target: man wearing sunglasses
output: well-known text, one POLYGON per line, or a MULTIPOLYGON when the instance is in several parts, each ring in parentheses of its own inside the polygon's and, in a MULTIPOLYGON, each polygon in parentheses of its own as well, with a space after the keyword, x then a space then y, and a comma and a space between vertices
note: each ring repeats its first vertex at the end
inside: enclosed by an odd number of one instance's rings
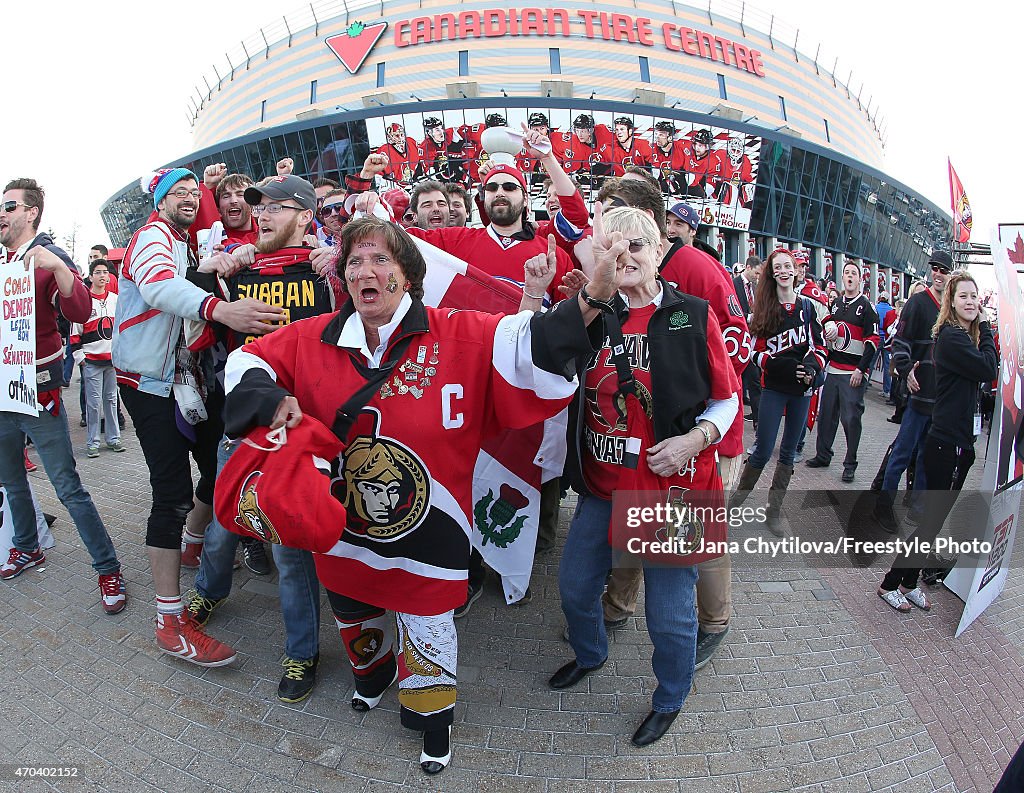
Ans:
MULTIPOLYGON (((929 431, 935 398, 935 378, 932 357, 933 338, 932 329, 937 319, 943 292, 953 267, 952 257, 947 251, 934 251, 929 261, 932 282, 929 288, 912 295, 907 301, 900 316, 898 332, 892 343, 892 358, 895 369, 905 379, 910 396, 898 433, 889 453, 881 491, 874 512, 875 519, 887 532, 896 533, 899 527, 892 507, 901 476, 907 468, 914 451, 929 431)), ((918 454, 913 489, 922 492, 927 489, 924 470, 924 455, 918 454)), ((912 507, 912 513, 924 508, 919 499, 912 507)))
POLYGON ((27 569, 46 562, 38 540, 36 514, 24 464, 25 437, 31 438, 59 499, 68 510, 89 553, 98 576, 103 607, 109 615, 123 611, 127 599, 116 552, 89 493, 85 489, 76 470, 61 393, 64 347, 57 325, 58 312, 71 322, 84 323, 89 319, 93 301, 73 261, 46 234, 38 232, 44 205, 44 192, 34 179, 16 179, 6 185, 0 205, 0 253, 5 262, 24 261, 26 274, 31 267, 36 293, 35 308, 36 401, 43 407, 36 416, 0 410, 0 480, 7 490, 14 522, 13 546, 0 550, 8 552, 6 560, 0 566, 0 578, 13 579, 27 569))
POLYGON ((320 221, 320 226, 317 231, 317 236, 322 246, 333 246, 336 240, 340 240, 340 236, 344 225, 349 219, 349 215, 344 206, 347 192, 341 188, 332 190, 325 195, 322 201, 318 201, 319 207, 317 211, 317 216, 320 221))
POLYGON ((156 639, 159 650, 202 666, 221 666, 234 660, 234 651, 211 637, 183 611, 180 589, 181 542, 187 513, 193 510, 208 521, 212 511, 217 446, 222 436, 223 391, 215 376, 212 354, 203 349, 214 342, 212 323, 219 323, 242 333, 261 335, 283 316, 283 310, 252 298, 233 302, 224 301, 192 282, 199 262, 188 232, 196 219, 202 194, 195 174, 184 168, 164 169, 143 178, 140 186, 152 195, 156 218, 135 232, 125 252, 116 314, 112 356, 123 403, 131 414, 150 474, 152 505, 147 524, 146 541, 157 604, 156 639), (201 476, 198 486, 193 489, 190 455, 196 462, 201 476))

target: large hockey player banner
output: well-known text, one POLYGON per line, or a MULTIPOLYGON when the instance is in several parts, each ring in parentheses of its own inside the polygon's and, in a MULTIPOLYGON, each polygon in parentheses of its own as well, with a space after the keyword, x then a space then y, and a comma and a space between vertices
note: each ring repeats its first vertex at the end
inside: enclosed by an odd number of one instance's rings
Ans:
MULTIPOLYGON (((581 108, 531 110, 527 108, 470 109, 394 115, 366 120, 370 150, 387 154, 391 165, 379 179, 379 189, 401 186, 407 188, 425 179, 459 183, 470 189, 479 183, 479 165, 489 158, 481 145, 481 134, 489 126, 506 126, 518 132, 524 123, 547 134, 562 167, 580 183, 583 195, 591 205, 604 179, 623 175, 630 166, 643 168, 657 178, 669 204, 684 200, 698 210, 703 224, 741 230, 749 229, 762 138, 731 130, 642 115, 621 115, 581 108)), ((544 177, 540 163, 522 151, 516 161, 529 179, 532 209, 543 217, 545 212, 544 177)))
POLYGON ((1024 265, 1024 226, 1002 225, 992 236, 991 248, 998 287, 998 334, 1000 361, 997 402, 990 431, 982 484, 983 491, 992 495, 984 539, 992 543, 988 558, 955 567, 946 578, 945 585, 965 600, 965 608, 956 635, 960 635, 999 595, 1005 586, 1021 511, 1021 499, 1024 494, 1024 442, 1022 422, 1022 372, 1024 368, 1024 299, 1018 281, 1017 268, 1024 265))
POLYGON ((0 305, 3 309, 0 318, 0 411, 37 415, 37 396, 35 350, 35 279, 31 263, 27 268, 25 261, 19 259, 11 262, 0 262, 0 305))
MULTIPOLYGON (((480 552, 487 564, 501 576, 507 603, 516 602, 524 596, 530 580, 540 515, 540 489, 542 483, 561 475, 564 464, 567 411, 554 418, 523 430, 498 432, 484 443, 475 463, 473 487, 473 527, 469 542, 480 552)), ((434 306, 499 314, 517 313, 521 297, 520 290, 419 239, 414 239, 428 265, 424 285, 424 304, 434 306)), ((453 449, 452 454, 463 453, 453 449)))

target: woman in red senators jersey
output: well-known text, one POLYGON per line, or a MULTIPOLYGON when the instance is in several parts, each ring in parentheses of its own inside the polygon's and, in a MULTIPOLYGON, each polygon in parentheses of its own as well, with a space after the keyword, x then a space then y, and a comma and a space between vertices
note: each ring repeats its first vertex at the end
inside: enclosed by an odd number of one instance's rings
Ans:
MULTIPOLYGON (((343 229, 338 269, 351 298, 339 312, 292 323, 232 353, 226 369, 226 429, 235 436, 257 426, 296 427, 305 413, 343 436, 346 448, 332 464, 332 491, 346 507, 347 519, 332 550, 315 556, 317 573, 327 592, 356 680, 352 707, 361 712, 376 706, 397 677, 402 725, 425 733, 420 763, 427 774, 437 774, 451 762, 450 738, 456 697, 457 638, 452 610, 465 602, 473 509, 472 492, 473 469, 482 440, 499 429, 522 429, 558 414, 576 392, 575 359, 592 354, 599 340, 585 326, 600 314, 581 298, 564 300, 545 314, 525 312, 507 316, 425 307, 422 300, 426 264, 411 237, 398 226, 370 217, 349 222, 343 229), (345 429, 334 423, 340 407, 355 400, 363 404, 345 429), (397 648, 391 639, 396 620, 385 613, 397 616, 397 648)), ((613 265, 596 270, 588 289, 595 299, 610 300, 621 277, 613 265)))
POLYGON ((795 288, 795 260, 791 251, 779 247, 768 257, 756 292, 750 331, 756 339, 753 359, 762 370, 762 395, 754 450, 745 465, 731 505, 738 506, 746 500, 758 480, 774 449, 779 429, 784 417, 785 423, 779 456, 769 494, 767 527, 778 536, 782 536, 779 518, 783 498, 792 476, 795 451, 807 419, 812 384, 825 366, 825 351, 822 329, 810 300, 799 295, 795 288))

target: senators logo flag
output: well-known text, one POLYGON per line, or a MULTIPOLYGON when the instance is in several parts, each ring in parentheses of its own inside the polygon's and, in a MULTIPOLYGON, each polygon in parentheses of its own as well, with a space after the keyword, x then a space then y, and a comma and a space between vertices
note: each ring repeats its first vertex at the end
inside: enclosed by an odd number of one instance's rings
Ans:
POLYGON ((971 207, 960 180, 949 160, 947 160, 950 185, 951 203, 954 221, 954 240, 961 244, 969 242, 973 220, 971 207))

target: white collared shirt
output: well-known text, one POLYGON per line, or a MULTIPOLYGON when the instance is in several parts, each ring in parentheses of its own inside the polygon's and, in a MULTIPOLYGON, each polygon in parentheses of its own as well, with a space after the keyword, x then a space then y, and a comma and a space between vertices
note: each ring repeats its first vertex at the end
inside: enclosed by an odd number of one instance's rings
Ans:
POLYGON ((339 338, 337 346, 357 350, 363 354, 371 368, 379 368, 384 353, 395 330, 404 318, 413 303, 407 292, 402 298, 390 322, 378 328, 379 344, 373 352, 369 350, 364 327, 359 312, 354 312, 346 321, 339 338))

